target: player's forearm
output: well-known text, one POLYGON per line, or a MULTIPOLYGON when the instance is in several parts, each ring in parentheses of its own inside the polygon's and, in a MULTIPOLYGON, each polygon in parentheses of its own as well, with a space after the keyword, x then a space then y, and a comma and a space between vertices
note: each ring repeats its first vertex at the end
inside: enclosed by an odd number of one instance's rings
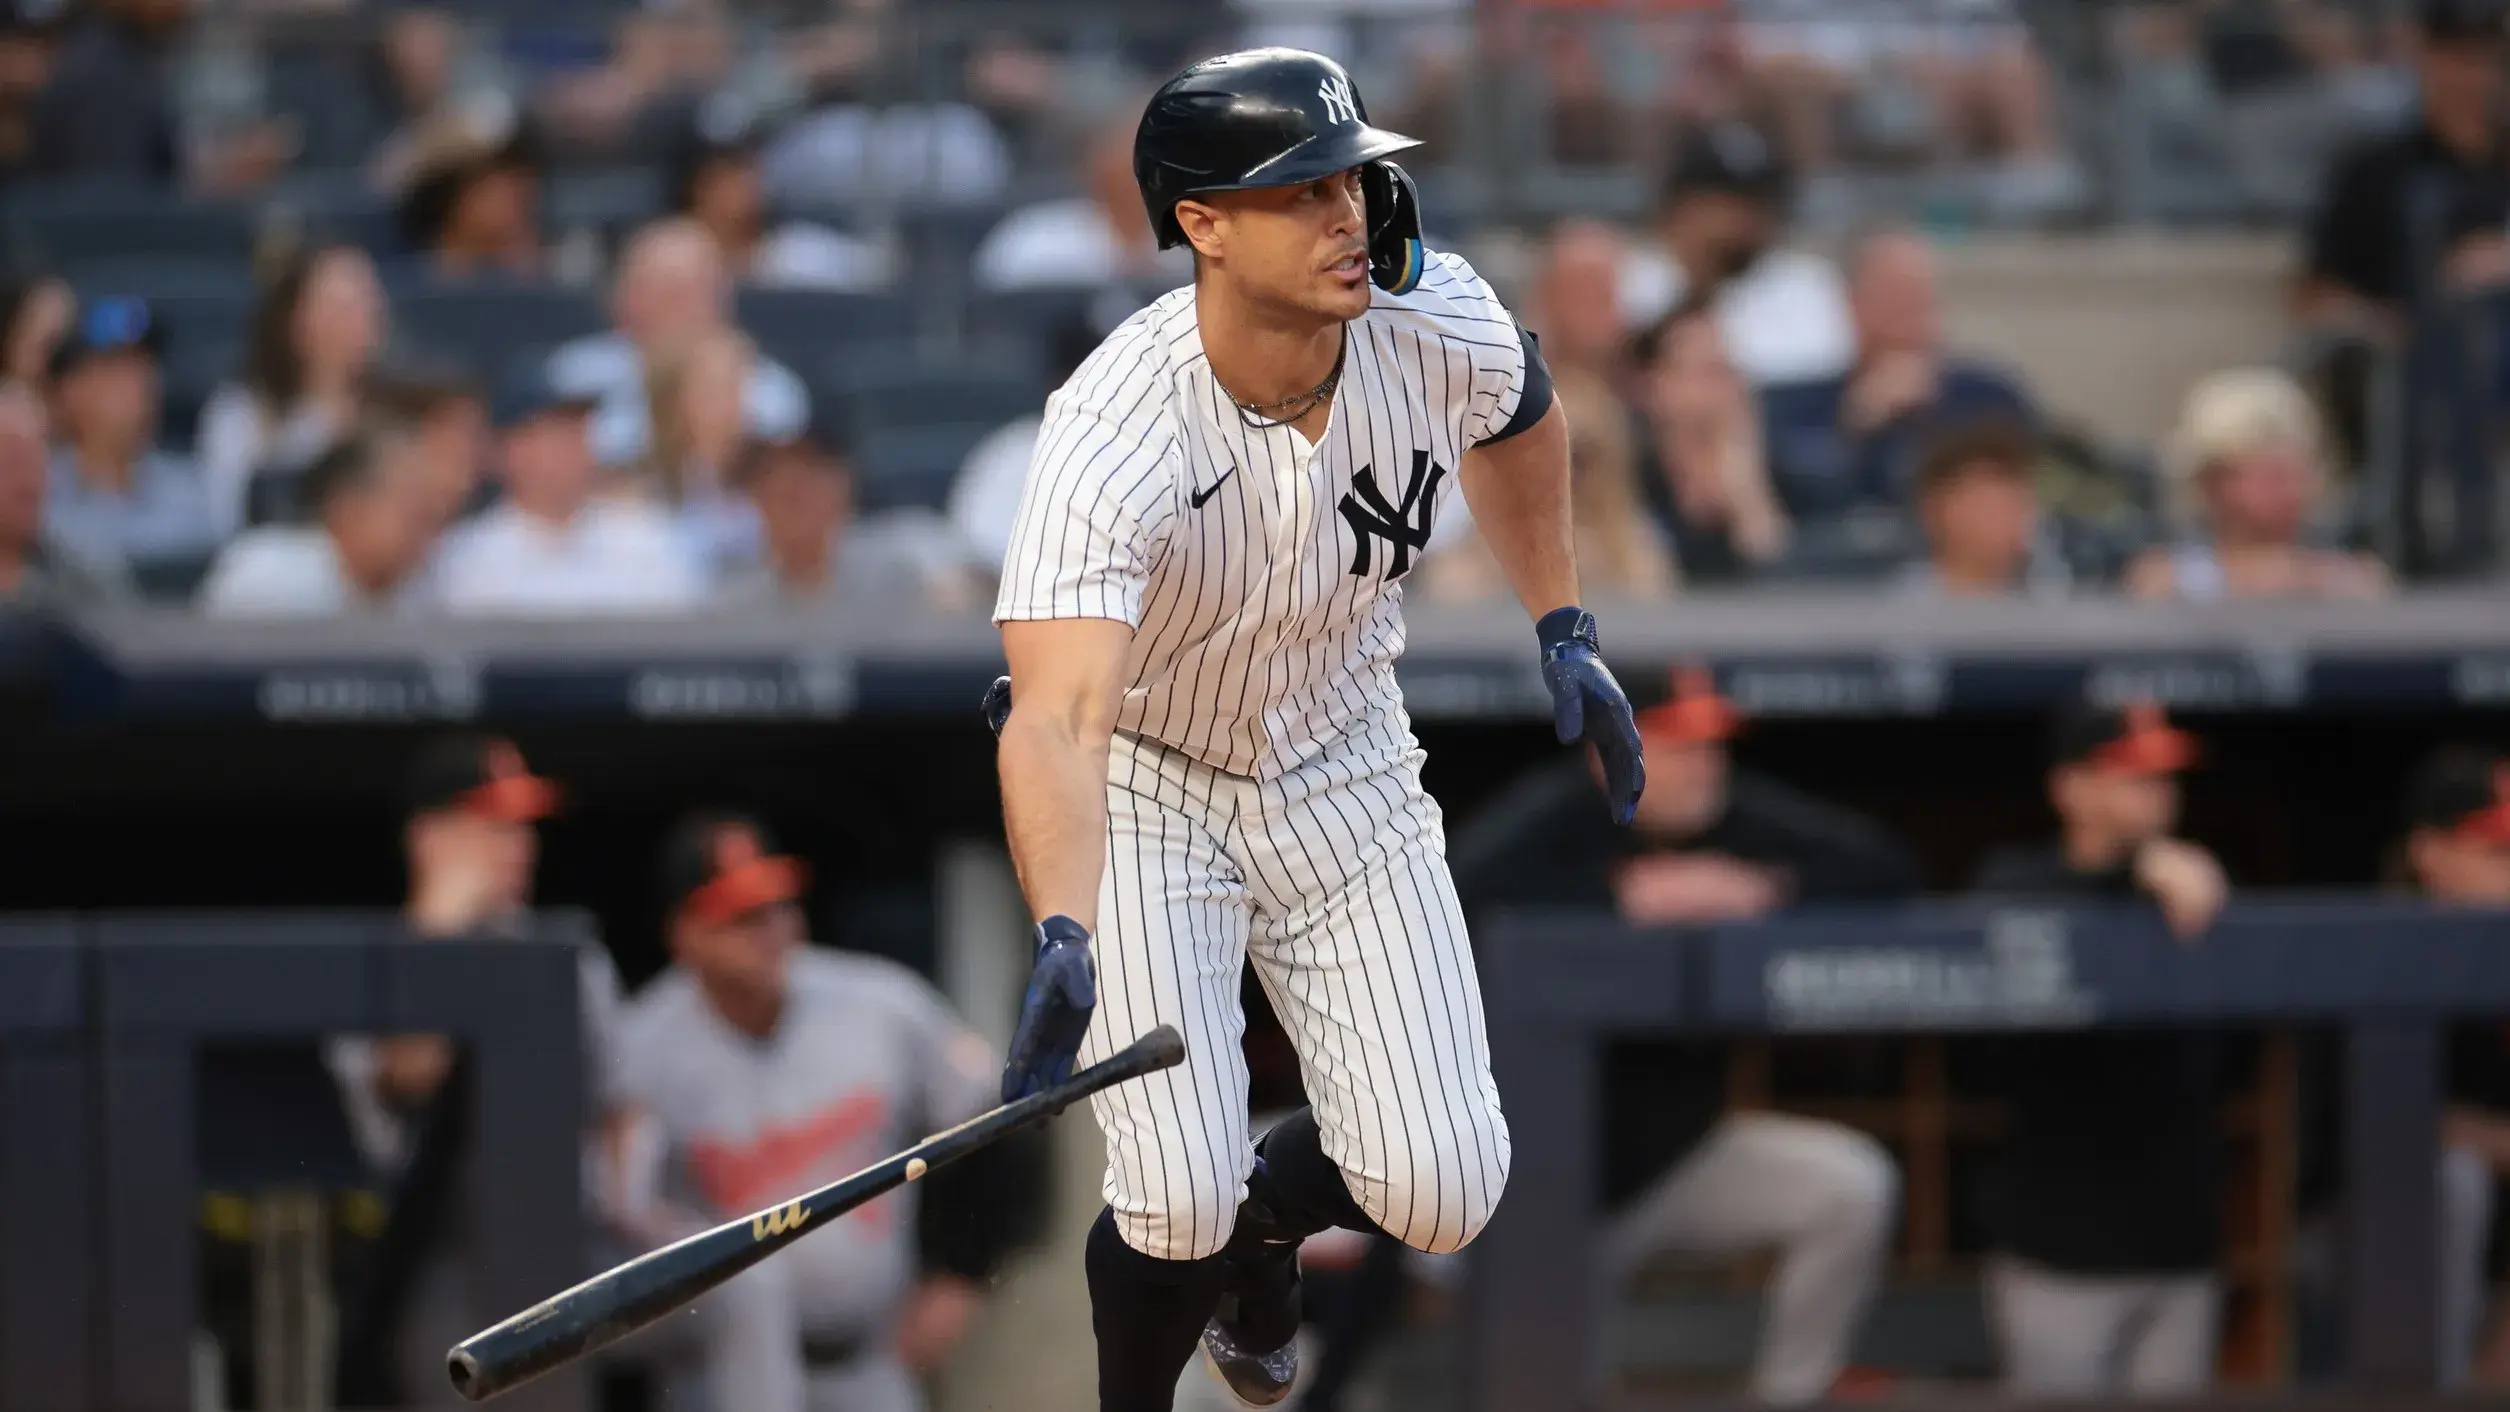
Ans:
POLYGON ((998 763, 1007 832, 1015 867, 1034 920, 1062 914, 1096 931, 1095 909, 1105 857, 1105 803, 1110 733, 1023 704, 1012 712, 1001 736, 998 763))
POLYGON ((1460 480, 1476 525, 1529 615, 1537 620, 1552 610, 1580 602, 1571 511, 1568 440, 1563 411, 1556 403, 1534 426, 1506 440, 1478 447, 1464 457, 1460 480))

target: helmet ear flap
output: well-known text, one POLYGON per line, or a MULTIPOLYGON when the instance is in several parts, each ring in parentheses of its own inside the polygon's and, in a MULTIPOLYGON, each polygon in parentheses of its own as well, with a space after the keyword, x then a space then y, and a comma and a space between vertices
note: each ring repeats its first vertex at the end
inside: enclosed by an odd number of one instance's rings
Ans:
POLYGON ((1413 291, 1425 271, 1426 252, 1421 239, 1421 211, 1416 185, 1400 165, 1386 159, 1363 163, 1358 173, 1366 210, 1371 282, 1397 296, 1413 291))

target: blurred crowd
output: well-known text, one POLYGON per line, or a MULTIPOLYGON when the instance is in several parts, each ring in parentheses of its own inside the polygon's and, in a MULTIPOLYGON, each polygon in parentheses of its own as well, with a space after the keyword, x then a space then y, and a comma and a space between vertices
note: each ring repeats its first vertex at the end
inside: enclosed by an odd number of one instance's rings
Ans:
MULTIPOLYGON (((1344 45, 1389 122, 1459 152, 1473 141, 1462 19, 1435 5, 1401 25, 1255 3, 1213 21, 1145 18, 1090 35, 916 28, 878 2, 809 19, 686 0, 498 19, 452 6, 181 0, 17 0, 0 33, 0 163, 11 274, 0 314, 0 593, 77 601, 136 594, 224 615, 663 613, 866 598, 974 605, 998 563, 1042 397, 1113 322, 1190 272, 1154 248, 1128 169, 1139 83, 1202 47, 1253 36, 1344 45)), ((2180 598, 2383 594, 2406 565, 2378 562, 2386 503, 2362 493, 2374 390, 2360 358, 2223 369, 2187 388, 2177 428, 2157 446, 2113 446, 2047 411, 2041 388, 1948 340, 1936 265, 1945 213, 1893 174, 1976 177, 1962 220, 2065 221, 2090 213, 2100 160, 2068 98, 2090 54, 2127 79, 2238 106, 2303 94, 2322 110, 2293 297, 2295 332, 2375 360, 2433 297, 2482 297, 2510 282, 2510 182, 2500 146, 2505 14, 2499 0, 2195 0, 2053 7, 2012 0, 1704 0, 1581 17, 1517 16, 1553 172, 1603 170, 1647 188, 1636 202, 1567 202, 1508 293, 1550 351, 1576 434, 1583 559, 1601 597, 1827 580, 1925 597, 2115 593, 2180 598)), ((1502 594, 1469 534, 1427 558, 1413 592, 1455 602, 1502 594)), ((1476 244, 1471 162, 1424 167, 1434 235, 1476 244)))

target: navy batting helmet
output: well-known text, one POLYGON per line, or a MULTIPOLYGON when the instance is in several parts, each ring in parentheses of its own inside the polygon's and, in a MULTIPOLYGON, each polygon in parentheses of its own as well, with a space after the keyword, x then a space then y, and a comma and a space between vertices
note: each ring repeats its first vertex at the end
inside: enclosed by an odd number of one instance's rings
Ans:
POLYGON ((1366 202, 1371 278, 1392 293, 1406 293, 1419 281, 1423 266, 1418 195, 1409 176, 1387 156, 1420 145, 1417 140, 1372 126, 1345 69, 1322 54, 1270 46, 1223 55, 1194 64, 1161 86, 1147 105, 1135 138, 1134 171, 1161 249, 1186 241, 1173 209, 1180 200, 1210 193, 1303 184, 1356 168, 1366 202))

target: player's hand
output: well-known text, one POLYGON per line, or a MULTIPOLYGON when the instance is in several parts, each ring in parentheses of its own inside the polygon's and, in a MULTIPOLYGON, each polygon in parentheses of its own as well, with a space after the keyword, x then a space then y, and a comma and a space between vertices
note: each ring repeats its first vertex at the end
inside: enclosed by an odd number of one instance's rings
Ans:
POLYGON ((1601 659, 1595 618, 1580 607, 1554 609, 1537 623, 1544 681, 1553 698, 1556 734, 1563 744, 1584 740, 1593 746, 1603 771, 1605 788, 1615 822, 1626 826, 1632 819, 1645 785, 1645 766, 1630 702, 1601 659))
POLYGON ((2192 940, 2208 928, 2228 899, 2228 883, 2224 872, 2212 855, 2200 846, 2175 839, 2157 838, 2143 844, 2133 859, 2134 880, 2158 905, 2170 930, 2182 941, 2192 940))
POLYGON ((1068 917, 1058 915, 1047 918, 1035 929, 1039 947, 1003 1073, 1002 1100, 1006 1104, 1050 1087, 1070 1076, 1095 1003, 1095 983, 1087 929, 1068 917))

